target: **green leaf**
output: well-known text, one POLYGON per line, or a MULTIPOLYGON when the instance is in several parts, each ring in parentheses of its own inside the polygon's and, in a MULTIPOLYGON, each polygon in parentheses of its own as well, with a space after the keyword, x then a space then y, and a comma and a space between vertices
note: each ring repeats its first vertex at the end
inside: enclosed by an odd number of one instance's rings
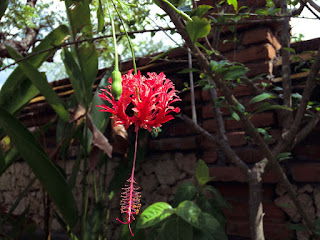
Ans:
POLYGON ((67 47, 62 49, 61 57, 64 63, 66 71, 69 77, 71 83, 74 90, 75 95, 77 99, 78 103, 82 103, 84 94, 80 79, 82 78, 82 74, 79 66, 75 60, 72 54, 68 51, 67 47))
MULTIPOLYGON (((25 75, 22 70, 18 67, 11 73, 2 87, 0 93, 0 105, 11 113, 16 113, 20 109, 39 93, 39 91, 30 81, 25 75)), ((69 34, 68 29, 65 25, 61 25, 48 34, 39 44, 38 46, 33 49, 32 54, 51 48, 62 43, 67 39, 69 34)), ((27 59, 35 68, 39 68, 41 64, 51 56, 54 54, 57 49, 52 49, 52 50, 38 54, 37 54, 27 59)))
POLYGON ((248 72, 248 68, 247 68, 242 65, 236 65, 228 68, 226 72, 223 76, 223 80, 231 81, 236 80, 242 77, 248 72))
POLYGON ((234 111, 230 109, 231 114, 231 118, 232 118, 237 121, 240 121, 240 116, 238 115, 239 114, 234 111))
POLYGON ((201 5, 197 7, 192 16, 197 16, 201 18, 201 17, 211 9, 213 8, 212 6, 208 5, 201 5))
POLYGON ((180 218, 178 217, 173 217, 175 218, 170 218, 163 223, 157 235, 158 236, 157 240, 166 240, 170 239, 179 240, 193 240, 193 228, 186 222, 180 218))
POLYGON ((200 18, 196 16, 195 16, 193 17, 192 18, 193 21, 191 21, 187 22, 186 27, 186 29, 193 43, 194 43, 200 38, 206 37, 209 33, 211 29, 211 26, 209 21, 205 18, 200 18))
MULTIPOLYGON (((67 111, 64 106, 61 99, 59 98, 48 82, 45 76, 38 71, 31 63, 26 60, 19 62, 19 66, 24 73, 37 88, 40 92, 46 99, 47 101, 52 107, 55 111, 64 121, 68 121, 69 120, 69 116, 67 111)), ((11 57, 16 61, 22 58, 22 56, 12 48, 8 45, 6 45, 6 47, 11 57)))
POLYGON ((230 204, 226 201, 217 189, 210 185, 208 185, 204 188, 207 190, 213 193, 215 197, 216 202, 218 203, 220 208, 223 207, 229 208, 230 209, 232 208, 230 204))
POLYGON ((71 228, 77 223, 78 217, 78 212, 76 203, 71 191, 68 186, 64 178, 60 172, 50 160, 40 145, 32 134, 14 117, 0 106, 0 127, 7 133, 14 143, 15 146, 23 158, 30 167, 37 178, 43 186, 71 228))
POLYGON ((213 179, 214 178, 210 177, 209 170, 208 166, 206 164, 203 160, 199 160, 196 165, 195 174, 196 172, 196 178, 198 182, 199 186, 201 186, 205 185, 205 184, 213 179))
POLYGON ((290 229, 298 231, 305 232, 308 230, 306 226, 303 224, 291 224, 287 227, 290 229))
POLYGON ((174 212, 170 204, 163 202, 158 202, 151 205, 143 211, 139 218, 137 222, 137 228, 145 228, 150 227, 160 222, 174 213, 174 212))
POLYGON ((212 198, 208 198, 202 194, 197 198, 196 202, 202 211, 208 213, 213 216, 218 220, 221 225, 221 226, 225 226, 226 220, 226 218, 224 214, 221 206, 217 201, 216 199, 212 198))
POLYGON ((288 160, 286 159, 291 159, 292 157, 291 152, 282 152, 284 153, 280 153, 276 155, 277 160, 279 161, 288 160))
POLYGON ((217 219, 213 216, 207 213, 203 212, 202 212, 199 217, 200 228, 203 232, 208 233, 210 233, 212 237, 212 239, 219 240, 228 240, 227 236, 225 232, 224 228, 221 227, 221 225, 217 219))
POLYGON ((102 5, 101 0, 99 0, 99 5, 97 10, 98 26, 98 32, 101 32, 104 28, 105 22, 104 18, 104 16, 105 18, 103 9, 102 5))
POLYGON ((283 49, 292 53, 292 54, 296 54, 295 49, 286 47, 281 48, 283 49))
POLYGON ((4 14, 6 9, 7 9, 9 2, 9 0, 2 0, 2 3, 0 5, 0 21, 1 19, 4 14))
MULTIPOLYGON (((74 61, 78 64, 81 74, 79 79, 76 80, 81 83, 77 84, 81 86, 82 98, 80 102, 85 108, 89 106, 92 98, 92 89, 96 76, 98 72, 98 56, 93 42, 89 42, 85 42, 80 44, 72 47, 72 54, 74 58, 74 61)), ((70 27, 71 36, 71 40, 75 40, 88 39, 92 38, 93 34, 92 29, 90 18, 89 0, 76 1, 69 0, 65 0, 67 12, 68 19, 70 27)))
POLYGON ((101 80, 93 97, 92 102, 92 106, 93 106, 90 111, 90 114, 92 118, 94 124, 99 131, 104 132, 105 128, 109 122, 111 114, 107 112, 101 112, 98 107, 95 107, 98 105, 107 104, 109 104, 105 102, 99 97, 100 89, 105 88, 110 84, 108 81, 111 76, 113 70, 109 70, 101 80))
POLYGON ((263 101, 267 99, 277 98, 276 97, 274 94, 270 93, 263 93, 261 94, 256 96, 249 101, 249 105, 253 104, 254 103, 263 101))
POLYGON ((182 184, 181 184, 177 190, 174 197, 173 206, 174 207, 178 206, 178 204, 185 200, 193 200, 197 192, 197 188, 190 182, 186 182, 182 184))
POLYGON ((104 213, 104 206, 103 202, 100 201, 95 204, 93 209, 90 215, 87 220, 85 227, 84 235, 83 240, 95 240, 99 239, 99 235, 101 235, 103 230, 103 226, 105 216, 104 213))
POLYGON ((227 0, 227 2, 228 4, 233 6, 235 11, 237 11, 238 7, 238 5, 237 0, 227 0))
POLYGON ((186 200, 179 204, 179 205, 176 210, 176 214, 188 223, 195 227, 199 229, 201 229, 201 225, 199 221, 200 214, 202 213, 200 208, 198 207, 196 203, 192 202, 193 201, 186 200))
POLYGON ((8 153, 4 156, 3 162, 1 162, 0 169, 0 176, 17 160, 19 156, 19 154, 16 148, 11 148, 8 153))

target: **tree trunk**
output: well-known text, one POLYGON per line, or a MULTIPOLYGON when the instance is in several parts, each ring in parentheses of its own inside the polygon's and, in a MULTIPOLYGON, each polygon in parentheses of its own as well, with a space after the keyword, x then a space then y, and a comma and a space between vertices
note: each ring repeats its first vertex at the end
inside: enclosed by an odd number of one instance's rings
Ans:
POLYGON ((260 172, 257 172, 255 168, 253 168, 249 178, 249 210, 250 228, 250 232, 251 240, 264 240, 263 221, 263 215, 264 217, 262 202, 262 181, 261 179, 260 172))

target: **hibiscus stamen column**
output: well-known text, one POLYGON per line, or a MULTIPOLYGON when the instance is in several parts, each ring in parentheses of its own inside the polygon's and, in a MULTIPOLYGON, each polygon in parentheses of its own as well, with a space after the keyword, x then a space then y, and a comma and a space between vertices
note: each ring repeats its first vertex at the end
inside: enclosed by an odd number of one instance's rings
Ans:
POLYGON ((135 147, 134 156, 131 175, 127 182, 129 182, 129 184, 125 186, 126 187, 122 189, 124 190, 121 195, 122 198, 120 203, 121 207, 121 213, 125 213, 126 214, 127 222, 123 222, 119 218, 115 219, 123 224, 128 224, 131 235, 134 236, 130 224, 135 218, 135 217, 139 212, 141 205, 140 200, 141 194, 139 191, 139 187, 138 187, 134 177, 137 149, 138 135, 138 131, 136 131, 135 147))

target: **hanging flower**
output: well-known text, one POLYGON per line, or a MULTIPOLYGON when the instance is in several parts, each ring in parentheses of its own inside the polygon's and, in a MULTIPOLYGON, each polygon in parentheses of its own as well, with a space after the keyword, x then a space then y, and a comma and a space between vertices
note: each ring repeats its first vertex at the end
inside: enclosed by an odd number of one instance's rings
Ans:
MULTIPOLYGON (((154 128, 161 127, 163 123, 167 122, 174 118, 170 113, 174 112, 176 113, 180 112, 180 108, 171 106, 172 103, 182 100, 177 95, 177 93, 171 80, 167 79, 165 75, 161 72, 158 76, 156 73, 148 73, 148 79, 139 72, 133 76, 131 69, 127 75, 122 75, 122 94, 117 102, 111 93, 111 85, 108 86, 108 89, 102 89, 99 95, 102 99, 107 101, 111 104, 111 108, 106 105, 98 105, 103 109, 99 111, 111 112, 114 115, 115 125, 123 124, 127 128, 134 123, 136 132, 140 127, 150 131, 154 128), (130 107, 133 112, 132 116, 127 115, 130 107)), ((110 83, 112 83, 112 79, 110 78, 110 83)))
POLYGON ((139 72, 136 74, 132 74, 132 70, 130 70, 127 75, 122 75, 122 92, 118 100, 115 99, 111 92, 112 85, 112 78, 109 79, 110 84, 106 89, 102 89, 99 95, 102 99, 110 103, 110 107, 106 105, 99 105, 102 109, 99 111, 109 112, 113 114, 115 125, 123 124, 127 130, 130 125, 134 124, 136 133, 135 148, 133 164, 131 175, 126 184, 121 195, 121 200, 120 204, 122 213, 126 214, 126 221, 121 221, 118 217, 117 220, 123 224, 128 224, 131 235, 134 236, 132 232, 130 224, 132 223, 139 211, 141 206, 140 201, 141 194, 138 186, 134 178, 135 164, 136 160, 138 133, 139 128, 146 128, 149 132, 154 128, 161 127, 163 123, 167 122, 174 118, 170 113, 174 112, 176 113, 180 112, 180 108, 171 106, 171 104, 177 101, 182 101, 177 95, 177 92, 171 80, 167 79, 164 74, 149 73, 147 78, 139 72))

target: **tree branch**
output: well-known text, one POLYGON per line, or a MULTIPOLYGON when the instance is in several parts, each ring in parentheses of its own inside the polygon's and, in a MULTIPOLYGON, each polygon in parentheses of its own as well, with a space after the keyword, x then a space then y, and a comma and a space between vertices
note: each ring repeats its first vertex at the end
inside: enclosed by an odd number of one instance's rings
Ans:
MULTIPOLYGON (((282 47, 281 49, 282 65, 281 69, 282 71, 282 80, 283 96, 284 106, 288 108, 292 108, 292 96, 291 98, 292 90, 291 80, 290 57, 290 51, 287 49, 290 48, 290 27, 289 22, 290 18, 288 18, 283 20, 282 25, 281 43, 282 47)), ((283 119, 283 132, 287 132, 291 126, 293 121, 293 113, 286 110, 281 111, 281 116, 283 119)), ((288 13, 287 4, 286 0, 282 0, 281 7, 281 11, 284 15, 288 13)))
POLYGON ((306 82, 305 86, 300 103, 299 107, 297 111, 296 115, 291 127, 287 133, 283 136, 284 140, 281 144, 285 144, 285 148, 288 148, 292 143, 299 129, 308 103, 315 84, 315 83, 318 73, 320 66, 320 47, 313 63, 306 82))
POLYGON ((316 4, 313 0, 305 0, 306 2, 310 4, 310 6, 311 6, 317 11, 320 13, 320 6, 316 4))
POLYGON ((223 139, 219 139, 216 135, 211 134, 197 124, 191 119, 185 115, 180 115, 179 117, 187 124, 197 131, 200 134, 205 137, 209 140, 217 144, 223 151, 230 160, 236 166, 248 177, 251 171, 247 165, 238 157, 228 143, 228 142, 223 139))

